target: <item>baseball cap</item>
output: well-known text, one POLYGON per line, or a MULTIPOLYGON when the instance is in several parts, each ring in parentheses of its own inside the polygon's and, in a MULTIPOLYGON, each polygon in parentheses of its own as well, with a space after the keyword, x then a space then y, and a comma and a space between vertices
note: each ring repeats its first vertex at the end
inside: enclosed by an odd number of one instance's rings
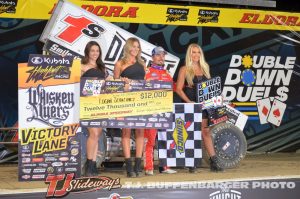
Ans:
POLYGON ((160 46, 158 46, 156 47, 152 50, 152 56, 163 53, 166 54, 168 53, 164 50, 164 48, 160 46))

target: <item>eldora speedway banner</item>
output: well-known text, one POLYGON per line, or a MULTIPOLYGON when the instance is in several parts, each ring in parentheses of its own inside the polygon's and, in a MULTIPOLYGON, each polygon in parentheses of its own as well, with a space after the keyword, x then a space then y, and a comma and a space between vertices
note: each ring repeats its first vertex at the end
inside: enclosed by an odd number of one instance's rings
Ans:
POLYGON ((200 103, 174 103, 173 124, 171 128, 164 130, 158 130, 158 139, 159 161, 160 166, 180 167, 183 166, 189 167, 200 166, 202 157, 201 140, 201 132, 202 112, 200 103))
POLYGON ((73 57, 49 56, 33 54, 29 56, 28 64, 19 64, 19 68, 18 72, 19 78, 18 92, 19 120, 19 146, 18 150, 19 162, 19 181, 41 181, 45 180, 48 174, 61 174, 70 172, 74 173, 78 178, 80 175, 80 140, 77 134, 79 127, 79 91, 80 69, 80 60, 73 60, 73 57))
POLYGON ((107 81, 99 79, 83 78, 81 79, 80 100, 80 122, 82 126, 94 127, 125 128, 155 128, 159 129, 164 128, 169 128, 172 122, 173 102, 172 82, 136 80, 133 80, 128 84, 122 81, 107 81))
MULTIPOLYGON (((102 51, 102 58, 106 66, 112 71, 115 63, 122 55, 122 50, 125 43, 128 38, 133 37, 138 38, 141 44, 142 56, 146 62, 146 65, 150 65, 151 59, 151 52, 155 46, 152 44, 99 17, 67 1, 59 1, 50 20, 44 30, 40 40, 45 43, 44 50, 48 51, 51 54, 80 56, 84 56, 84 48, 90 40, 95 40, 100 44, 102 51)), ((179 58, 169 53, 167 53, 165 61, 165 67, 169 72, 173 76, 179 63, 179 58)))

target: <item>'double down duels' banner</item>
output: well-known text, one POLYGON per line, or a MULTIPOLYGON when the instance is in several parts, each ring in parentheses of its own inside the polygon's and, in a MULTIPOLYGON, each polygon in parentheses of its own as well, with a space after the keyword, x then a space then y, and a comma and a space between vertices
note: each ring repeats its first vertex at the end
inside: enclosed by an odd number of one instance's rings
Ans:
POLYGON ((67 173, 74 173, 78 178, 80 175, 80 153, 80 140, 77 134, 79 127, 79 100, 80 60, 73 60, 73 57, 50 56, 34 54, 29 56, 28 64, 19 64, 19 88, 18 92, 19 98, 19 159, 19 181, 44 181, 49 174, 57 175, 67 173))

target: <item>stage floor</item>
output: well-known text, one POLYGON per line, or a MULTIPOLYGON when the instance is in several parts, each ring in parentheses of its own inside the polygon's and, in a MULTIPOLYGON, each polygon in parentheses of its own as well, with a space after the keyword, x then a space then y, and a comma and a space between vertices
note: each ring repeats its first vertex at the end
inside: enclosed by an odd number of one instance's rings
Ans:
MULTIPOLYGON (((198 172, 195 174, 190 174, 187 169, 175 169, 179 172, 176 174, 160 174, 156 170, 154 176, 147 176, 136 178, 125 178, 125 171, 115 170, 105 170, 101 171, 101 176, 108 176, 114 178, 120 177, 122 185, 139 184, 146 184, 149 182, 171 182, 202 181, 222 181, 227 179, 234 180, 246 180, 275 179, 300 178, 300 153, 286 154, 265 154, 259 155, 247 154, 245 159, 243 160, 238 168, 227 170, 221 173, 213 173, 209 171, 209 168, 198 168, 198 172)), ((12 164, 8 165, 0 165, 0 194, 35 192, 46 192, 48 185, 43 182, 18 182, 17 173, 17 164, 12 164)))

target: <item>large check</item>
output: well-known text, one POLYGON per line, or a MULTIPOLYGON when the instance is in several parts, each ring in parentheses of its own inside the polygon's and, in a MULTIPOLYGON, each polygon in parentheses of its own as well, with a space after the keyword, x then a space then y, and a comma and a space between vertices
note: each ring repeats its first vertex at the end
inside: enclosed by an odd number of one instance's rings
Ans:
POLYGON ((133 80, 128 84, 122 81, 108 81, 97 79, 86 79, 84 77, 81 81, 80 104, 80 120, 82 126, 120 128, 169 128, 172 122, 173 102, 173 98, 172 83, 168 82, 156 81, 133 80))

